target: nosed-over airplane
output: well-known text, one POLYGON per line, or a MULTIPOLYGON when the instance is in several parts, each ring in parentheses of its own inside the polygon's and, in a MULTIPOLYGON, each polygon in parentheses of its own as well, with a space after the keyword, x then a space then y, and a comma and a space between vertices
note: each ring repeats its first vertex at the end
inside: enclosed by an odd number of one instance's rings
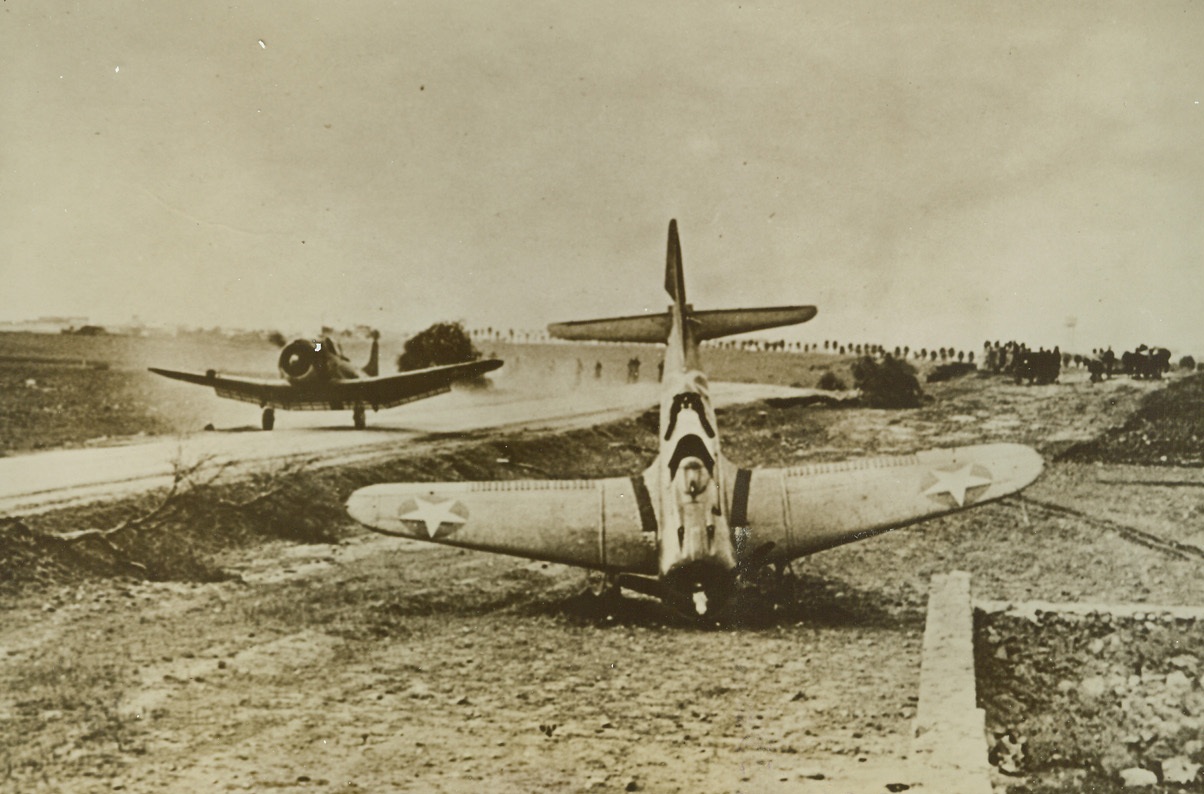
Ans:
POLYGON ((257 404, 263 409, 262 428, 271 431, 275 420, 275 410, 353 410, 354 427, 362 430, 366 425, 366 407, 376 411, 448 392, 454 381, 477 376, 502 366, 502 360, 489 359, 436 367, 383 376, 378 375, 379 346, 378 335, 374 333, 368 362, 361 370, 354 367, 329 336, 320 340, 295 340, 283 347, 277 360, 281 379, 259 379, 218 375, 213 369, 202 374, 150 368, 151 372, 170 378, 214 388, 217 396, 257 404))
POLYGON ((346 503, 350 515, 370 528, 386 534, 585 567, 604 572, 613 594, 621 587, 656 596, 678 610, 699 615, 716 610, 733 591, 738 575, 1006 496, 1033 482, 1042 470, 1043 459, 1027 445, 995 444, 935 450, 906 455, 778 469, 749 469, 736 466, 723 456, 706 377, 700 368, 698 342, 737 333, 804 322, 817 312, 810 306, 696 312, 686 301, 676 222, 670 222, 665 287, 673 302, 665 314, 552 324, 548 331, 563 339, 665 343, 658 455, 650 467, 637 476, 589 481, 567 480, 378 484, 355 491, 346 503))

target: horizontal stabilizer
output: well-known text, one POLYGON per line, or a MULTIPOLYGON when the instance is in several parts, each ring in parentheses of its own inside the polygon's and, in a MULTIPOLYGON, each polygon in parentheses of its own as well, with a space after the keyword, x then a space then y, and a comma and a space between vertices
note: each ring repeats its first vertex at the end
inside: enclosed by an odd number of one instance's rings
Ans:
POLYGON ((816 315, 817 309, 813 306, 792 306, 748 309, 716 310, 690 313, 689 318, 695 327, 694 336, 701 341, 737 334, 802 323, 810 320, 816 315))
MULTIPOLYGON (((817 314, 815 306, 789 306, 781 307, 701 311, 689 311, 687 316, 694 329, 695 339, 702 341, 737 334, 806 322, 817 314)), ((633 316, 552 324, 547 327, 553 337, 567 340, 642 343, 665 343, 672 323, 668 312, 658 314, 633 316)))

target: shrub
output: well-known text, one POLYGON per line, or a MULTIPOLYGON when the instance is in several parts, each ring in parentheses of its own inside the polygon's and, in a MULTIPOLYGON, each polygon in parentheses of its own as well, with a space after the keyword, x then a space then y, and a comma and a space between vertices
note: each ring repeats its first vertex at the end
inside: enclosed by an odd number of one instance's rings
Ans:
POLYGON ((948 362, 950 363, 941 364, 934 368, 927 376, 926 381, 930 383, 941 382, 946 381, 975 372, 976 368, 973 364, 964 362, 948 362))
POLYGON ((1190 355, 1186 355, 1181 358, 1179 362, 1180 368, 1188 371, 1192 371, 1196 369, 1196 360, 1190 355))
POLYGON ((818 388, 823 390, 832 391, 843 391, 847 389, 847 386, 842 379, 830 370, 826 370, 821 376, 818 382, 818 388))
POLYGON ((863 357, 852 365, 852 371, 855 387, 861 391, 863 402, 870 407, 885 408, 908 408, 920 406, 923 394, 922 389, 916 377, 914 368, 906 362, 887 356, 880 363, 869 357, 863 357))
POLYGON ((409 371, 476 360, 481 357, 461 323, 437 323, 404 342, 404 352, 396 359, 399 371, 409 371))

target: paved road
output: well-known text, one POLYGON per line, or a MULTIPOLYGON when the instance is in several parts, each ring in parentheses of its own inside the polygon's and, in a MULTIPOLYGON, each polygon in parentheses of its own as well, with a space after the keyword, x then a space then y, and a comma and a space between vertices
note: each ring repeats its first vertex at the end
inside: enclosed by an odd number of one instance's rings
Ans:
MULTIPOLYGON (((200 460, 247 470, 271 461, 316 457, 315 465, 329 465, 385 456, 398 444, 419 443, 431 434, 460 433, 486 429, 563 429, 586 426, 635 414, 657 404, 657 384, 644 383, 555 393, 501 389, 479 393, 461 391, 369 416, 369 428, 360 432, 349 427, 345 413, 278 413, 276 429, 268 432, 233 426, 208 432, 101 447, 40 452, 0 459, 0 515, 22 515, 169 486, 176 462, 187 466, 200 460)), ((812 391, 754 384, 714 383, 711 388, 716 406, 766 398, 806 394, 812 391)))

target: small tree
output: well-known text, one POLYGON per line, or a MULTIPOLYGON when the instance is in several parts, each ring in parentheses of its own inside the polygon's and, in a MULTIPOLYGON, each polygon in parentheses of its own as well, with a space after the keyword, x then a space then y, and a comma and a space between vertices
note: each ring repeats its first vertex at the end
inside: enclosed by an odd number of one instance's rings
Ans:
POLYGON ((1189 355, 1185 355, 1180 359, 1179 364, 1180 368, 1188 371, 1192 371, 1196 369, 1196 362, 1193 356, 1189 355))
POLYGON ((834 391, 843 391, 848 388, 842 379, 830 370, 826 370, 821 376, 818 382, 818 388, 823 390, 834 391))
POLYGON ((480 355, 461 323, 436 323, 406 341, 402 353, 397 359, 398 371, 408 371, 477 360, 480 355))
POLYGON ((887 356, 880 363, 867 356, 860 359, 851 366, 855 387, 861 391, 863 400, 869 407, 884 408, 911 408, 920 406, 923 393, 912 366, 904 361, 887 356))

